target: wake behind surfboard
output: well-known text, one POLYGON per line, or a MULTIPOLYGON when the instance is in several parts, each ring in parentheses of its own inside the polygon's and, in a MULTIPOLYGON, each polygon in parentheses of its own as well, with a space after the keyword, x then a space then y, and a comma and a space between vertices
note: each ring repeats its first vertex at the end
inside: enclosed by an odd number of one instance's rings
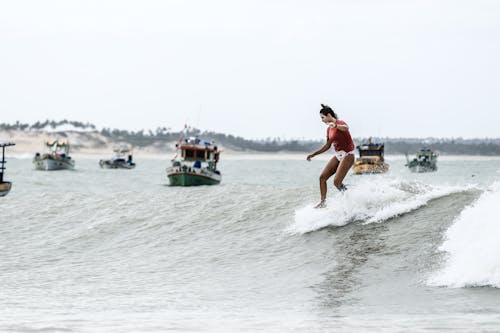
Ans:
POLYGON ((373 178, 368 181, 357 184, 341 194, 335 193, 325 201, 326 208, 317 209, 311 204, 295 210, 294 223, 286 229, 290 232, 303 234, 331 226, 343 226, 352 222, 373 223, 380 223, 400 215, 405 214, 425 206, 432 200, 454 194, 474 190, 474 187, 450 186, 432 186, 427 184, 397 180, 380 179, 374 180, 373 178))

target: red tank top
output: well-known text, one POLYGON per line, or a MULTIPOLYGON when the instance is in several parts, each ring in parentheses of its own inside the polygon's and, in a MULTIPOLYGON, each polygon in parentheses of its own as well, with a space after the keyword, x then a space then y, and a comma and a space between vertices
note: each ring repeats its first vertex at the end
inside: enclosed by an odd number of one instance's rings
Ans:
MULTIPOLYGON (((327 130, 327 135, 329 139, 333 140, 333 143, 335 151, 342 151, 349 152, 355 149, 354 143, 350 134, 349 130, 345 131, 342 131, 337 128, 334 128, 329 126, 327 130)), ((347 125, 343 120, 337 120, 336 123, 338 125, 347 125)))

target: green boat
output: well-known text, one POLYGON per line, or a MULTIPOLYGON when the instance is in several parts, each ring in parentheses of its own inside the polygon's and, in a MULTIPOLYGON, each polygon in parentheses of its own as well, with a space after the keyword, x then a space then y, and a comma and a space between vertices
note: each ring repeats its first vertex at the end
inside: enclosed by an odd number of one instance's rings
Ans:
POLYGON ((422 148, 417 151, 417 155, 414 159, 410 161, 407 154, 406 155, 407 162, 405 166, 406 166, 413 172, 419 172, 417 173, 437 171, 437 160, 438 154, 434 151, 428 148, 422 148))
POLYGON ((221 183, 221 173, 217 168, 220 152, 217 146, 210 142, 203 142, 197 138, 188 138, 181 144, 176 144, 177 154, 172 160, 172 166, 166 169, 168 178, 171 186, 187 186, 214 185, 221 183))
POLYGON ((2 148, 2 156, 0 162, 0 197, 6 196, 10 191, 12 186, 11 182, 4 181, 4 173, 6 169, 5 166, 6 163, 5 158, 5 147, 12 146, 16 145, 13 143, 0 143, 0 148, 2 148))

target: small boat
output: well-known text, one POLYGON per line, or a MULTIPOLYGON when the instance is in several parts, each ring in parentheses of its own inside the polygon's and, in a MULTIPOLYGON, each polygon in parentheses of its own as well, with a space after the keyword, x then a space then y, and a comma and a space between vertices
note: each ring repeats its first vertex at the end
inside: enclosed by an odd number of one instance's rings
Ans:
POLYGON ((108 160, 99 160, 99 164, 101 168, 112 169, 133 169, 137 165, 133 162, 132 153, 130 148, 123 146, 118 147, 113 150, 114 154, 112 158, 108 160))
POLYGON ((5 147, 12 146, 16 145, 14 144, 16 143, 0 143, 0 147, 2 148, 2 157, 0 161, 0 197, 6 196, 10 191, 12 186, 11 182, 4 181, 4 173, 6 169, 5 166, 6 162, 5 157, 5 147))
POLYGON ((416 157, 410 161, 407 154, 406 155, 407 162, 405 165, 413 172, 417 172, 419 173, 437 171, 437 160, 438 154, 434 151, 428 148, 422 148, 417 151, 416 157))
POLYGON ((360 156, 356 160, 353 167, 355 174, 362 174, 383 173, 388 171, 389 166, 384 160, 384 143, 372 143, 370 138, 369 141, 358 146, 357 147, 360 156))
POLYGON ((221 174, 217 168, 220 152, 217 146, 210 142, 203 142, 197 138, 187 138, 184 142, 176 144, 177 150, 177 154, 172 160, 172 166, 167 168, 166 172, 171 186, 186 186, 209 185, 219 184, 221 181, 221 174), (180 158, 179 156, 180 149, 180 158))
POLYGON ((71 159, 69 155, 70 147, 69 143, 62 141, 57 140, 53 141, 46 141, 46 151, 44 154, 36 153, 33 159, 33 163, 36 170, 55 170, 74 169, 75 161, 71 159))

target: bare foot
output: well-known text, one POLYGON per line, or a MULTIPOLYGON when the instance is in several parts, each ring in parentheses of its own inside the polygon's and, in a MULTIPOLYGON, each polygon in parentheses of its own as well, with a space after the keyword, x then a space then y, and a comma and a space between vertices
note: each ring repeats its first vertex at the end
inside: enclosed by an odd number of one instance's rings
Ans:
POLYGON ((325 208, 326 206, 325 200, 321 200, 314 208, 325 208))

